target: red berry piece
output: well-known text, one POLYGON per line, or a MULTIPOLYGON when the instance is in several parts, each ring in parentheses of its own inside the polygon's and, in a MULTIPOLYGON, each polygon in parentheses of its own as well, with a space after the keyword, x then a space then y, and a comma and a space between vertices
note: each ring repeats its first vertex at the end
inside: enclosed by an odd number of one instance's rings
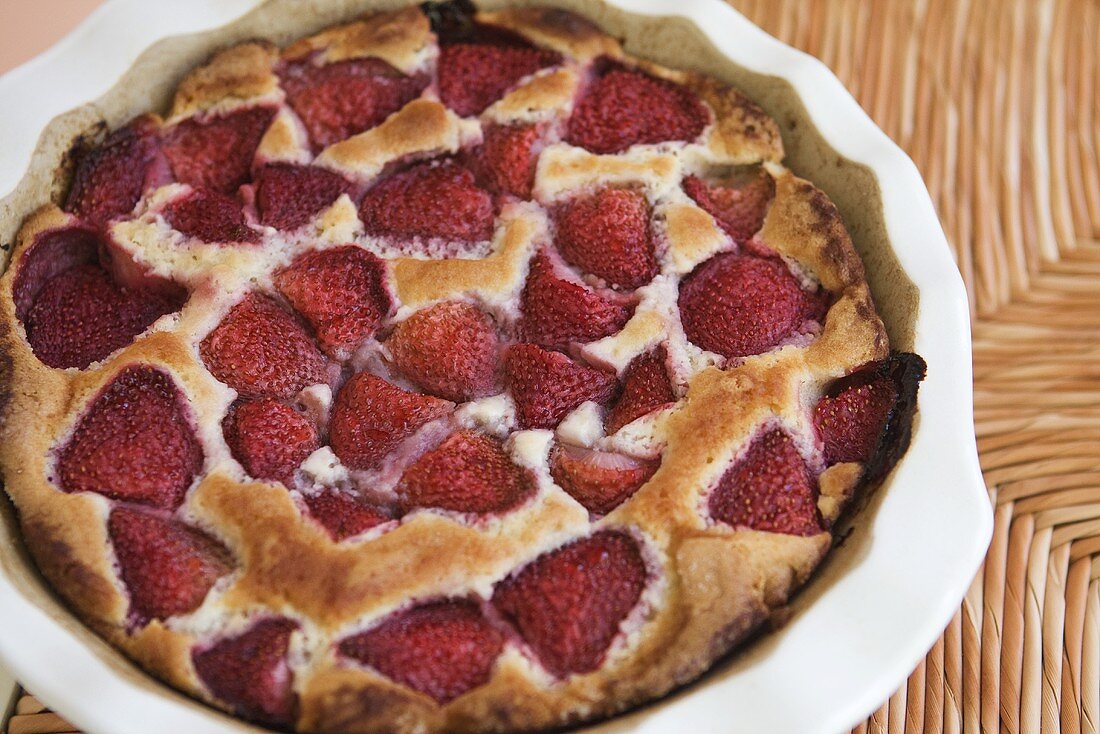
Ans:
POLYGON ((177 180, 195 187, 206 187, 222 193, 234 193, 238 187, 249 180, 255 152, 263 135, 274 116, 275 110, 267 106, 235 110, 221 115, 188 118, 168 130, 163 141, 163 149, 177 180))
POLYGON ((627 68, 607 59, 597 60, 597 67, 602 67, 602 73, 587 89, 577 105, 569 122, 566 141, 597 154, 619 153, 636 144, 653 144, 669 141, 693 141, 700 135, 710 120, 709 112, 694 93, 672 82, 654 77, 639 70, 627 68))
POLYGON ((210 243, 258 243, 260 238, 259 233, 248 225, 243 213, 240 202, 233 197, 210 189, 199 188, 166 204, 162 214, 169 225, 184 235, 210 243))
POLYGON ((229 552, 222 545, 206 534, 184 523, 123 506, 112 510, 108 523, 108 529, 121 577, 130 595, 130 615, 141 626, 151 619, 165 619, 174 615, 192 612, 199 607, 217 580, 231 571, 232 565, 229 552))
POLYGON ((398 325, 386 344, 394 367, 405 377, 427 392, 455 402, 463 402, 487 396, 497 391, 500 351, 498 335, 492 320, 487 314, 471 304, 449 300, 418 311, 398 325))
POLYGON ((492 124, 486 126, 482 143, 474 152, 470 163, 479 181, 489 190, 497 194, 508 194, 526 200, 530 199, 534 182, 537 160, 534 148, 539 139, 537 126, 531 125, 500 125, 492 124))
POLYGON ((12 295, 18 319, 24 320, 45 283, 64 272, 81 265, 99 263, 99 254, 104 245, 99 234, 89 227, 77 226, 48 231, 38 235, 33 244, 25 252, 20 259, 12 287, 12 295))
POLYGON ((302 120, 316 151, 375 126, 419 96, 429 81, 425 75, 407 76, 383 60, 376 58, 359 58, 318 65, 308 60, 288 64, 279 74, 289 103, 302 120))
POLYGON ((237 391, 242 398, 265 397, 292 398, 306 386, 326 382, 326 361, 303 327, 296 319, 267 296, 252 292, 234 307, 200 345, 200 354, 204 363, 213 376, 237 391))
POLYGON ((555 243, 564 260, 585 272, 601 278, 614 288, 633 289, 649 283, 659 270, 649 229, 650 209, 645 197, 637 191, 621 189, 603 189, 592 194, 582 195, 560 207, 555 216, 557 228, 555 243))
POLYGON ((630 363, 623 375, 623 389, 620 397, 609 411, 604 425, 609 436, 627 424, 641 417, 675 402, 677 398, 669 377, 666 362, 667 356, 663 346, 637 357, 630 363))
POLYGON ((292 485, 295 473, 302 462, 320 446, 316 428, 310 419, 282 402, 268 398, 242 402, 231 408, 222 424, 226 441, 233 455, 249 475, 257 479, 281 482, 288 486, 292 485))
POLYGON ((762 258, 725 253, 715 256, 698 267, 681 282, 679 297, 679 310, 686 335, 690 341, 701 348, 730 358, 750 356, 768 351, 796 333, 806 320, 815 318, 820 310, 820 299, 805 291, 783 261, 776 258, 762 258))
POLYGON ((629 498, 653 476, 660 462, 642 460, 616 453, 597 451, 580 447, 561 445, 554 448, 550 457, 550 472, 555 482, 593 514, 602 515, 609 513, 629 498))
POLYGON ((341 195, 350 189, 350 183, 339 175, 321 168, 285 163, 272 163, 262 167, 256 177, 256 204, 261 223, 282 230, 293 230, 305 224, 316 214, 331 204, 341 195))
POLYGON ((71 437, 59 453, 57 467, 59 485, 67 492, 95 492, 114 499, 168 509, 177 508, 203 463, 203 452, 187 414, 185 398, 169 375, 153 367, 134 365, 121 370, 93 401, 74 429, 71 437))
POLYGON ((131 213, 145 191, 159 154, 158 132, 156 124, 150 117, 139 117, 110 134, 102 145, 91 149, 80 156, 75 169, 72 185, 64 209, 98 227, 104 227, 110 220, 131 213))
POLYGON ((503 649, 504 635, 492 626, 475 603, 468 600, 447 600, 422 605, 393 614, 371 629, 343 640, 339 645, 340 653, 371 667, 394 680, 443 704, 488 681, 495 661, 503 649))
POLYGON ((804 536, 815 535, 823 530, 817 506, 818 488, 802 457, 790 436, 781 429, 773 429, 754 438, 747 451, 721 478, 709 501, 709 513, 717 520, 736 527, 747 527, 762 531, 804 536))
POLYGON ((618 390, 618 382, 615 376, 576 362, 564 354, 548 351, 531 344, 517 344, 508 349, 505 361, 505 375, 515 403, 518 422, 522 428, 554 428, 569 413, 583 403, 590 400, 602 404, 610 402, 618 390))
POLYGON ((492 604, 517 630, 546 669, 558 677, 593 671, 600 666, 624 619, 638 603, 646 582, 647 570, 636 542, 625 532, 603 531, 542 555, 498 584, 492 597, 492 604))
POLYGON ((442 46, 438 63, 439 75, 438 83, 440 97, 444 104, 463 117, 477 115, 503 96, 522 79, 543 68, 559 64, 562 58, 559 53, 524 46, 471 43, 457 43, 442 46))
POLYGON ((349 493, 334 489, 325 489, 319 493, 304 496, 304 501, 312 517, 325 528, 331 537, 338 542, 361 533, 393 519, 389 513, 381 508, 367 504, 349 493))
POLYGON ((493 233, 494 211, 491 195, 476 185, 473 173, 452 160, 418 164, 381 181, 366 193, 359 211, 366 233, 370 235, 403 238, 435 238, 468 243, 490 239, 493 233))
POLYGON ((534 491, 534 476, 529 471, 514 464, 498 439, 471 431, 460 431, 453 434, 406 469, 396 489, 399 498, 406 507, 432 507, 457 512, 480 513, 499 512, 513 508, 534 491))
POLYGON ((382 319, 388 315, 391 308, 391 299, 385 285, 385 264, 366 250, 350 245, 312 251, 300 256, 287 268, 277 274, 275 280, 277 287, 290 302, 312 325, 322 348, 329 355, 343 355, 374 334, 382 319))
POLYGON ((739 244, 751 239, 762 227, 767 212, 775 193, 775 182, 765 170, 761 170, 741 186, 710 184, 696 176, 689 176, 683 180, 683 189, 699 206, 713 216, 719 225, 739 244))
POLYGON ((898 401, 899 393, 898 387, 888 374, 880 374, 871 369, 854 375, 847 380, 848 385, 836 393, 823 396, 814 409, 813 420, 818 437, 822 442, 825 461, 830 465, 843 462, 866 462, 871 459, 882 436, 891 412, 898 401))
POLYGON ((349 379, 336 396, 329 428, 332 449, 345 465, 352 469, 372 469, 379 465, 383 459, 403 441, 424 425, 449 414, 454 404, 440 399, 403 390, 370 373, 362 372, 349 379))
POLYGON ((550 348, 563 349, 574 343, 585 343, 614 334, 621 330, 631 316, 632 309, 613 299, 605 297, 583 285, 563 279, 555 274, 553 263, 545 253, 540 252, 532 260, 528 277, 521 295, 521 317, 520 328, 523 338, 527 341, 550 348))
POLYGON ((297 715, 297 697, 293 689, 293 673, 286 659, 291 635, 299 628, 297 623, 284 618, 271 618, 260 621, 242 634, 221 639, 205 649, 195 649, 192 653, 192 661, 199 678, 215 697, 228 704, 242 717, 267 725, 290 728, 297 715))

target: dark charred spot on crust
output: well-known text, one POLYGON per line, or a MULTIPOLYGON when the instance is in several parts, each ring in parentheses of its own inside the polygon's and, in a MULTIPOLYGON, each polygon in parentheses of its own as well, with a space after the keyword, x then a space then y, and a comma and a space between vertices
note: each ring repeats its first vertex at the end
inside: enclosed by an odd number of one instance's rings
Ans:
POLYGON ((841 278, 846 284, 862 277, 862 262, 850 253, 849 237, 838 209, 825 193, 811 184, 803 181, 799 183, 799 193, 805 197, 813 216, 813 221, 809 223, 810 230, 821 235, 824 241, 823 248, 825 258, 839 269, 841 278))
POLYGON ((55 538, 53 528, 46 522, 25 519, 21 522, 23 538, 32 557, 55 591, 64 598, 70 600, 83 618, 89 616, 86 610, 103 608, 113 596, 114 590, 109 582, 79 560, 69 545, 55 538))
POLYGON ((104 142, 109 131, 109 127, 106 121, 101 119, 74 137, 69 147, 64 154, 53 172, 52 178, 54 189, 51 193, 51 200, 60 206, 69 196, 74 180, 75 171, 83 159, 97 149, 104 142))
POLYGON ((428 18, 432 30, 437 36, 441 45, 449 45, 462 43, 483 44, 502 46, 531 46, 529 42, 520 35, 506 29, 477 22, 475 18, 477 10, 470 0, 449 0, 445 2, 428 2, 421 5, 421 10, 428 18))
POLYGON ((396 684, 391 688, 382 683, 362 685, 345 685, 326 695, 316 707, 317 711, 313 730, 321 734, 344 734, 350 731, 364 731, 364 722, 376 721, 380 723, 395 720, 390 717, 407 713, 412 695, 396 689, 396 684))

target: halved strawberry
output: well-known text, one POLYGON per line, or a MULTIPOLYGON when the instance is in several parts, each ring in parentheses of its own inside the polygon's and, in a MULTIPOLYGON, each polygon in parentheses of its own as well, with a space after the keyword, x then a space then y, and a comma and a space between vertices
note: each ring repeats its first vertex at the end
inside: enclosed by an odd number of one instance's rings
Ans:
POLYGON ((552 451, 550 457, 550 472, 556 483, 593 514, 602 515, 609 513, 632 495, 651 478, 659 466, 659 462, 636 459, 622 454, 592 450, 586 448, 559 444, 552 451))
POLYGON ((312 325, 323 350, 331 356, 342 356, 373 334, 391 309, 391 299, 385 284, 385 264, 372 254, 352 244, 338 247, 311 251, 300 256, 288 267, 276 274, 275 281, 278 288, 290 302, 312 325))
POLYGON ((240 202, 233 197, 210 189, 197 188, 189 193, 168 203, 162 213, 169 225, 186 236, 193 237, 209 243, 257 243, 260 239, 259 233, 247 224, 240 202))
POLYGON ((532 260, 528 277, 521 295, 521 312, 520 331, 524 340, 547 347, 564 349, 573 343, 585 343, 611 335, 621 330, 631 316, 631 308, 613 299, 605 297, 583 285, 563 279, 555 274, 552 260, 543 252, 539 252, 532 260))
POLYGON ((197 675, 213 696, 230 705, 239 716, 264 724, 284 728, 291 728, 297 716, 297 696, 293 689, 293 672, 288 665, 287 654, 291 636, 298 628, 297 622, 284 618, 269 618, 258 622, 242 634, 224 638, 205 648, 192 650, 192 661, 197 675))
POLYGON ((566 141, 595 153, 606 154, 621 152, 636 144, 653 144, 668 141, 693 141, 702 133, 710 118, 707 109, 693 92, 675 83, 652 76, 604 57, 596 61, 599 76, 587 89, 576 106, 569 122, 566 141))
POLYGON ((151 619, 165 619, 173 615, 191 612, 199 607, 217 580, 231 571, 232 561, 228 550, 210 536, 189 525, 148 512, 121 506, 111 511, 108 522, 108 530, 119 568, 119 574, 130 596, 130 616, 137 624, 142 625, 151 619))
POLYGON ((436 238, 467 243, 491 239, 494 226, 494 208, 490 194, 477 186, 472 171, 451 160, 420 163, 384 179, 369 190, 362 201, 359 212, 367 234, 403 238, 436 238))
POLYGON ((364 532, 393 518, 386 510, 363 502, 350 493, 334 489, 326 489, 318 493, 306 495, 303 498, 311 516, 326 529, 331 537, 337 542, 364 532))
POLYGON ((583 194, 560 206, 554 216, 557 227, 555 243, 565 260, 583 271, 601 278, 614 288, 633 289, 646 284, 657 274, 658 268, 649 226, 650 210, 647 200, 640 192, 626 189, 602 189, 590 194, 583 194))
POLYGON ((163 149, 176 178, 180 182, 229 194, 248 181, 256 150, 263 135, 274 116, 276 109, 269 107, 240 108, 224 114, 199 116, 186 119, 168 129, 163 139, 163 149))
POLYGON ((625 532, 611 530, 599 532, 540 556, 499 583, 492 596, 492 603, 503 617, 513 624, 545 668, 558 677, 593 671, 600 666, 624 619, 639 601, 647 580, 647 569, 636 542, 625 532))
POLYGON ((316 151, 377 125, 421 94, 429 80, 426 75, 407 76, 380 58, 369 57, 344 60, 321 65, 308 60, 287 64, 279 74, 288 102, 302 120, 316 151))
POLYGON ((489 190, 498 194, 509 194, 526 200, 531 198, 538 156, 532 151, 539 137, 536 125, 509 125, 489 124, 485 126, 482 144, 474 150, 470 163, 480 182, 489 190))
POLYGON ((616 376, 579 363, 560 353, 548 351, 532 344, 515 344, 508 349, 505 360, 506 379, 516 405, 517 420, 522 428, 554 428, 570 412, 584 402, 590 400, 603 405, 611 401, 619 388, 616 376))
POLYGON ((427 392, 455 402, 464 402, 496 393, 500 358, 500 343, 495 326, 489 315, 470 304, 457 301, 446 301, 418 311, 399 324, 386 343, 394 367, 405 377, 427 392))
POLYGON ((300 227, 350 189, 350 183, 340 175, 319 167, 282 163, 271 163, 262 167, 255 177, 256 195, 256 204, 261 223, 282 230, 292 230, 300 227))
POLYGON ((715 256, 698 267, 683 280, 680 286, 679 309, 685 333, 691 342, 702 348, 730 358, 750 356, 771 350, 796 332, 807 320, 821 317, 821 298, 805 291, 783 261, 777 258, 763 258, 725 253, 715 256))
POLYGON ((464 430, 450 435, 437 447, 427 452, 405 470, 395 491, 405 507, 433 507, 457 512, 480 513, 501 512, 516 506, 534 491, 535 481, 530 471, 514 464, 498 439, 480 433, 464 430))
POLYGON ((837 392, 828 391, 814 408, 813 421, 818 437, 822 442, 825 461, 830 465, 843 462, 866 462, 870 460, 883 434, 888 419, 899 398, 898 387, 888 372, 877 370, 874 365, 839 381, 837 392))
POLYGON ((372 374, 361 372, 349 379, 336 396, 329 428, 331 448, 345 465, 353 469, 370 469, 375 467, 399 444, 424 425, 448 414, 455 407, 448 401, 403 390, 372 374))
POLYGON ((823 528, 817 505, 818 493, 817 484, 790 436, 781 429, 773 429, 755 437, 744 454, 723 475, 708 501, 711 517, 735 527, 747 527, 762 531, 807 536, 822 532, 823 528))
POLYGON ((86 151, 79 157, 74 173, 72 186, 66 199, 65 209, 98 227, 103 227, 110 219, 131 213, 147 187, 149 176, 159 154, 158 126, 150 116, 141 116, 111 133, 102 144, 86 151))
POLYGON ((24 320, 45 283, 64 272, 81 265, 99 263, 99 252, 106 247, 101 235, 90 227, 77 225, 47 231, 36 236, 32 245, 26 250, 18 261, 12 288, 12 295, 17 319, 24 320))
POLYGON ((667 365, 667 354, 663 345, 653 350, 637 357, 629 364, 623 375, 623 389, 620 397, 610 409, 605 422, 606 432, 611 435, 627 424, 645 415, 675 402, 677 398, 670 380, 667 365))
POLYGON ((749 240, 761 229, 768 209, 775 194, 775 181, 765 170, 761 169, 749 179, 725 185, 721 183, 711 184, 695 176, 687 176, 683 182, 683 189, 699 206, 713 216, 720 226, 736 241, 740 243, 749 240))
POLYGON ((426 604, 390 615, 379 624, 366 631, 345 639, 338 644, 340 653, 371 667, 385 675, 443 704, 488 681, 495 661, 503 649, 504 637, 485 617, 477 604, 469 600, 445 600, 426 604))
POLYGON ((233 455, 249 475, 257 479, 282 482, 288 486, 292 485, 295 473, 302 462, 320 446, 316 427, 310 419, 284 403, 268 398, 255 400, 239 402, 230 409, 222 423, 225 439, 233 455))
POLYGON ((235 389, 242 398, 264 397, 291 398, 306 386, 326 382, 326 362, 307 332, 295 318, 267 296, 255 292, 249 294, 230 311, 200 345, 200 354, 205 365, 215 378, 235 389))
POLYGON ((543 68, 561 63, 561 55, 555 52, 526 46, 473 43, 455 43, 442 46, 438 63, 438 84, 441 101, 460 116, 467 117, 479 114, 524 78, 543 68))
POLYGON ((186 399, 170 376, 159 369, 144 365, 133 365, 122 369, 91 403, 58 455, 57 468, 59 485, 67 492, 91 491, 114 499, 168 509, 177 508, 203 463, 203 451, 192 427, 186 408, 186 399))

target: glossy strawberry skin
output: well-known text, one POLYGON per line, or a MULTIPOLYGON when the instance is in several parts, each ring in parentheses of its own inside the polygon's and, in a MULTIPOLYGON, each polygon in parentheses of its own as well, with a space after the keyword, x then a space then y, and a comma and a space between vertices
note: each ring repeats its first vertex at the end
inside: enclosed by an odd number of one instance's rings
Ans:
POLYGON ((186 524, 145 511, 122 506, 111 511, 108 522, 108 530, 121 578, 130 596, 130 616, 140 626, 152 619, 163 620, 174 615, 192 612, 199 607, 216 582, 231 571, 232 563, 229 551, 208 535, 186 524))
POLYGON ((258 293, 251 293, 229 311, 217 327, 202 341, 199 352, 205 365, 215 378, 235 389, 242 398, 271 397, 289 399, 309 385, 327 382, 325 359, 300 323, 270 298, 258 293))
POLYGON ((621 395, 609 411, 605 423, 605 428, 608 435, 615 433, 625 425, 645 415, 674 403, 677 399, 668 374, 666 349, 662 346, 635 358, 628 366, 623 375, 623 387, 621 395))
POLYGON ((161 370, 143 365, 132 365, 121 370, 92 401, 58 455, 57 472, 61 488, 69 492, 91 491, 119 500, 171 510, 177 508, 203 463, 203 452, 186 411, 185 398, 171 377, 161 370))
POLYGON ((557 226, 556 245, 565 260, 581 270, 602 279, 614 288, 631 290, 649 283, 659 270, 649 229, 650 212, 648 202, 640 192, 624 189, 602 189, 592 194, 582 195, 559 207, 554 218, 557 226))
POLYGON ((555 482, 594 515, 606 515, 629 498, 652 477, 660 462, 649 461, 572 446, 559 445, 552 450, 550 456, 550 472, 555 482))
POLYGON ((386 286, 385 264, 372 254, 352 244, 332 248, 310 251, 300 256, 288 267, 276 274, 275 281, 278 288, 291 304, 310 322, 325 353, 335 357, 345 356, 364 340, 372 336, 392 308, 392 300, 386 286))
POLYGON ((341 195, 349 191, 350 183, 339 175, 321 168, 287 163, 270 163, 261 168, 255 177, 256 195, 256 205, 261 224, 285 231, 295 230, 305 224, 323 209, 329 206, 341 195))
POLYGON ((492 318, 473 305, 456 301, 445 301, 418 311, 398 325, 386 344, 392 364, 399 373, 425 391, 453 402, 463 402, 491 395, 496 391, 500 361, 500 343, 492 318))
POLYGON ((602 531, 540 556, 498 584, 492 596, 492 603, 503 617, 514 626, 542 665, 557 677, 589 672, 598 668, 619 631, 622 622, 639 601, 647 580, 647 569, 636 542, 628 534, 618 531, 602 531))
POLYGON ((739 186, 729 186, 718 183, 711 184, 695 176, 687 176, 683 182, 683 189, 700 207, 713 216, 719 225, 738 243, 743 243, 751 239, 761 228, 775 192, 774 179, 765 171, 761 170, 753 178, 739 186))
POLYGON ((709 500, 709 510, 712 518, 735 527, 746 527, 762 531, 803 536, 816 535, 824 530, 817 506, 818 492, 816 480, 811 474, 791 437, 781 429, 773 429, 755 436, 742 457, 735 462, 720 480, 709 500))
POLYGON ((232 407, 223 422, 224 436, 234 457, 251 477, 261 480, 281 482, 292 487, 295 473, 302 462, 320 446, 316 427, 310 419, 284 403, 270 398, 256 400, 242 401, 232 407))
POLYGON ((889 368, 890 361, 868 365, 836 382, 822 397, 814 408, 813 421, 816 433, 822 444, 823 456, 828 465, 845 462, 867 463, 873 456, 884 434, 889 419, 899 401, 901 391, 889 368))
POLYGON ((199 188, 167 204, 162 213, 167 223, 182 234, 209 243, 242 244, 254 244, 260 242, 260 234, 248 225, 239 202, 234 197, 209 189, 199 188))
POLYGON ((470 166, 483 186, 493 193, 511 195, 527 201, 531 198, 536 169, 537 159, 534 149, 539 137, 538 128, 534 125, 508 125, 490 124, 485 127, 483 140, 471 157, 470 166))
POLYGON ((516 45, 504 45, 477 43, 456 43, 443 45, 438 63, 439 75, 439 94, 443 103, 462 117, 477 115, 500 98, 523 78, 543 68, 560 63, 562 57, 554 52, 516 45))
POLYGON ((504 637, 483 615, 477 604, 467 600, 446 600, 422 605, 389 616, 375 627, 344 640, 339 645, 340 653, 371 667, 390 678, 443 704, 489 681, 495 661, 503 649, 504 637))
POLYGON ((335 399, 329 430, 332 449, 345 465, 352 469, 371 469, 377 467, 387 455, 403 441, 429 422, 445 416, 454 408, 453 403, 436 398, 406 391, 371 374, 364 372, 352 376, 341 389, 335 399))
POLYGON ((73 182, 65 203, 65 210, 102 229, 112 219, 131 213, 145 191, 159 154, 158 132, 156 124, 149 116, 137 118, 109 135, 101 145, 89 150, 79 157, 73 176, 73 182))
POLYGON ((359 534, 393 519, 389 512, 382 508, 370 505, 355 498, 349 493, 334 489, 326 489, 318 493, 305 495, 304 500, 310 514, 328 533, 333 540, 338 542, 359 534))
POLYGON ((579 363, 560 353, 548 351, 531 344, 515 344, 507 350, 505 361, 506 379, 516 405, 517 420, 521 428, 554 428, 570 412, 589 399, 602 405, 610 402, 618 391, 618 382, 615 376, 579 363))
POLYGON ((256 150, 263 135, 274 116, 275 110, 269 107, 253 107, 235 110, 224 114, 189 118, 168 129, 163 139, 163 149, 177 181, 194 186, 208 188, 221 193, 231 194, 248 181, 256 150))

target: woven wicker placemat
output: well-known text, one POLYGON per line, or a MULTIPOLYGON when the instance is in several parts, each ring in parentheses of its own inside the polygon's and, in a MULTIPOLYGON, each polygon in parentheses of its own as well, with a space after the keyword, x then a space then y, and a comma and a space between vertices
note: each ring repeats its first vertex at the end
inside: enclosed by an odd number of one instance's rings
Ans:
MULTIPOLYGON (((1100 145, 1100 0, 733 0, 733 5, 774 36, 818 57, 832 68, 879 125, 914 158, 928 185, 969 290, 973 317, 976 427, 983 468, 996 513, 994 539, 983 569, 945 633, 906 682, 856 732, 1048 732, 1096 734, 1100 721, 1100 145)), ((74 728, 23 693, 8 724, 8 734, 71 732, 74 728)))

